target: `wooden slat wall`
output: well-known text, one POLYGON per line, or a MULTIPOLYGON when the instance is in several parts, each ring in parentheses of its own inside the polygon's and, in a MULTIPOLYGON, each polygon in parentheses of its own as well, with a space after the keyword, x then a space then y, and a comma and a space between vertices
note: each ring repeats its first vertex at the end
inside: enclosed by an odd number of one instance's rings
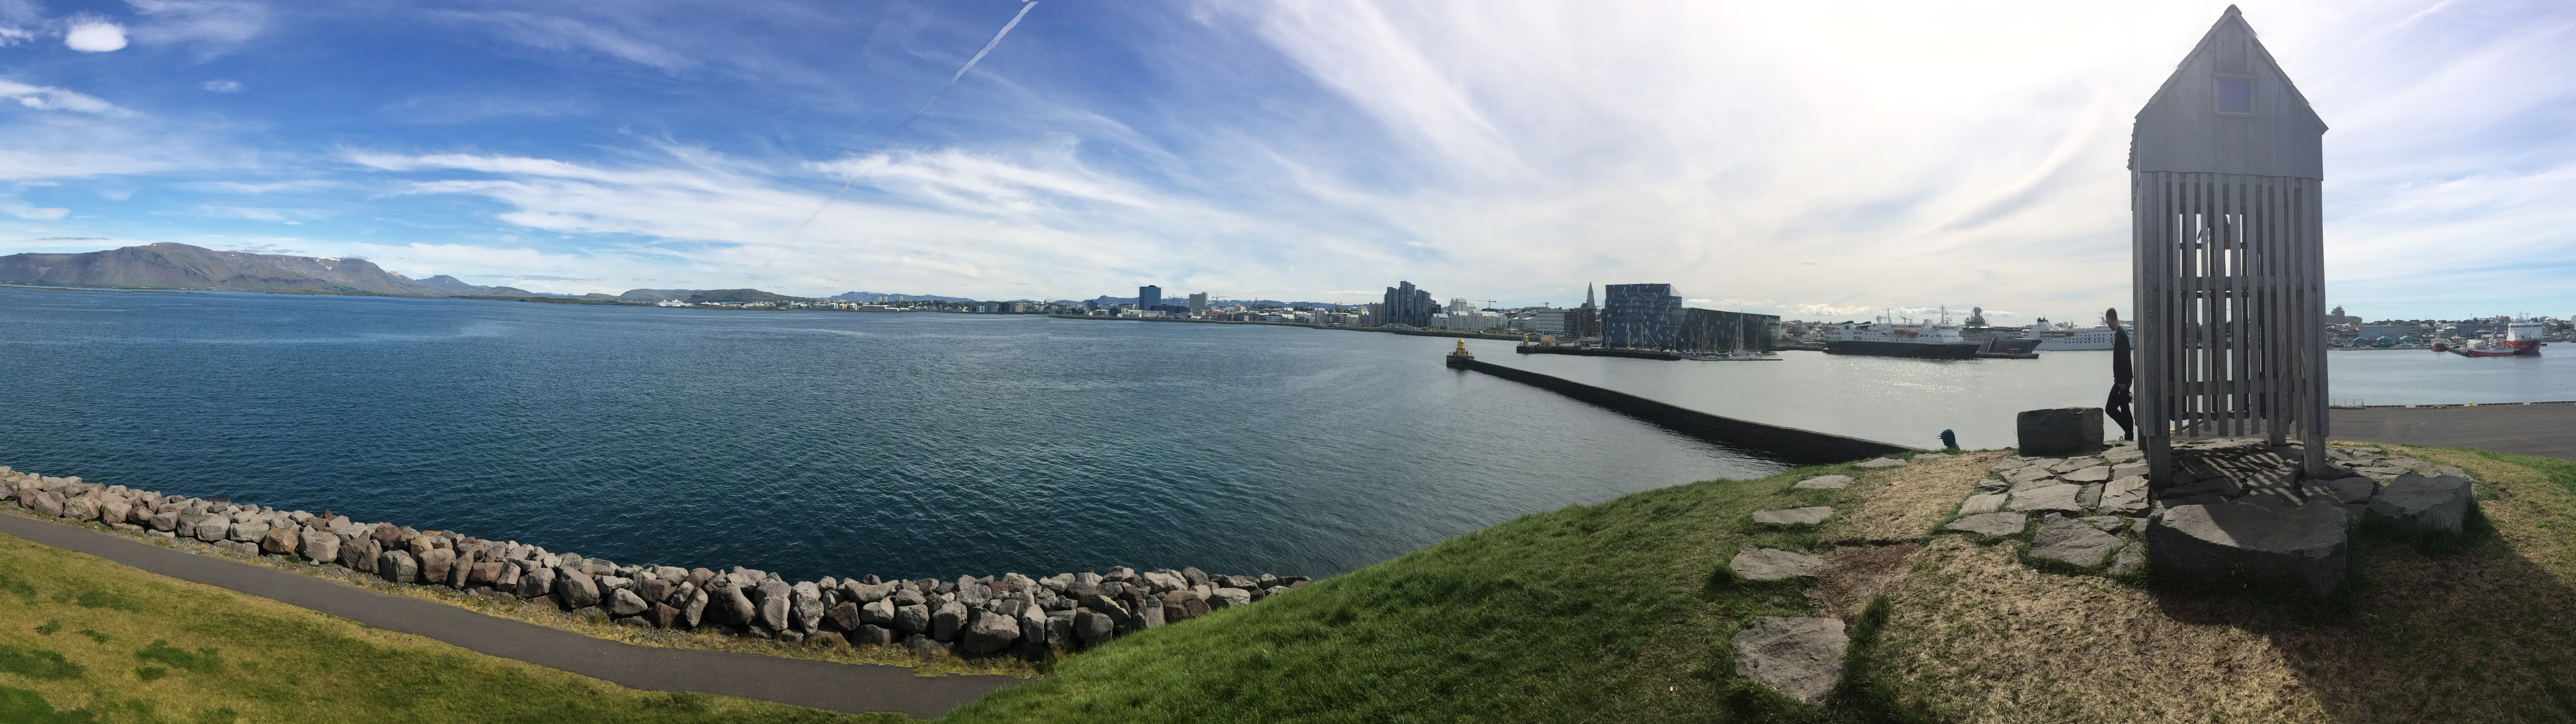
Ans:
POLYGON ((2171 438, 2263 436, 2278 444, 2294 438, 2305 443, 2310 473, 2324 473, 2326 382, 2323 322, 2321 209, 2317 180, 2206 173, 2140 172, 2133 177, 2133 279, 2138 379, 2134 390, 2141 436, 2155 481, 2172 481, 2171 438))

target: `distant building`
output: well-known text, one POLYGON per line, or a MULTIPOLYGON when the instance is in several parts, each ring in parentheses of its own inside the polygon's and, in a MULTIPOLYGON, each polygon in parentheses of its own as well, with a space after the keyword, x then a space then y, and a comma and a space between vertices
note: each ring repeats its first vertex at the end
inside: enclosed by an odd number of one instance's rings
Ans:
POLYGON ((1781 329, 1781 317, 1772 315, 1688 308, 1676 332, 1674 349, 1683 352, 1718 353, 1770 353, 1781 329))
POLYGON ((1598 338, 1602 335, 1600 310, 1595 301, 1594 286, 1587 283, 1586 297, 1582 306, 1574 310, 1567 320, 1567 334, 1577 338, 1598 338))
POLYGON ((1523 332, 1565 336, 1573 329, 1569 323, 1574 317, 1576 310, 1548 308, 1528 311, 1527 315, 1514 320, 1516 329, 1523 332))
POLYGON ((1192 293, 1188 298, 1188 311, 1194 315, 1205 315, 1209 309, 1209 301, 1207 292, 1192 293))
POLYGON ((2357 325, 2363 323, 2363 319, 2357 316, 2347 315, 2342 307, 2336 306, 2326 315, 2325 323, 2329 325, 2357 325))
POLYGON ((1150 310, 1162 304, 1162 290, 1159 286, 1151 285, 1140 286, 1136 308, 1150 310))
POLYGON ((1672 349, 1678 347, 1678 336, 1685 314, 1681 298, 1672 294, 1669 283, 1606 284, 1601 314, 1602 344, 1606 346, 1654 349, 1672 349))
POLYGON ((1394 324, 1417 327, 1430 327, 1432 315, 1438 312, 1438 307, 1429 292, 1416 288, 1410 281, 1401 281, 1398 287, 1386 287, 1378 324, 1394 324))

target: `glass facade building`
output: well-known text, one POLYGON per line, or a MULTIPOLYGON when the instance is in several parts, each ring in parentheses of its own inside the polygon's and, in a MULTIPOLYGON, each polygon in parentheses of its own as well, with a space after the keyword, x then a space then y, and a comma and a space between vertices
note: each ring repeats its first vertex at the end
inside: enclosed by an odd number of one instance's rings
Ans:
POLYGON ((1601 316, 1603 346, 1654 349, 1676 349, 1685 315, 1681 297, 1673 295, 1669 283, 1605 284, 1601 316))
POLYGON ((1379 324, 1396 324, 1415 327, 1428 327, 1431 323, 1433 315, 1440 309, 1429 292, 1418 288, 1408 281, 1401 281, 1398 287, 1386 287, 1379 324))

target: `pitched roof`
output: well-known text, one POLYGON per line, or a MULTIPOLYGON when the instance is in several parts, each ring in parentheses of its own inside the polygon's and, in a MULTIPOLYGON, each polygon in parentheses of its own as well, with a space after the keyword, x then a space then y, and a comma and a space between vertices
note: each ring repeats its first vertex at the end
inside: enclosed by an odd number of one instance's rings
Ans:
POLYGON ((2322 135, 2327 128, 2235 7, 2230 5, 2135 118, 2129 167, 2134 171, 2208 172, 2322 179, 2322 135))

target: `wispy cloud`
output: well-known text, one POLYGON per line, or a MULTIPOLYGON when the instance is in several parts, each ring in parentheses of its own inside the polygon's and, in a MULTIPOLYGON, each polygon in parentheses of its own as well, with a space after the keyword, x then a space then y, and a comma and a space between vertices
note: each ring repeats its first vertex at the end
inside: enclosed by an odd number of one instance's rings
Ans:
POLYGON ((132 31, 135 41, 149 44, 189 44, 199 48, 201 57, 218 54, 258 35, 266 26, 268 11, 266 4, 236 0, 125 0, 140 16, 140 21, 132 31))
POLYGON ((698 61, 656 44, 614 29, 567 17, 515 11, 431 11, 430 16, 452 22, 479 25, 491 28, 499 37, 528 46, 553 51, 580 51, 599 54, 668 71, 674 71, 697 65, 698 61))
POLYGON ((128 117, 131 113, 97 97, 59 88, 36 86, 0 79, 0 97, 12 99, 22 106, 39 110, 63 111, 128 117))

